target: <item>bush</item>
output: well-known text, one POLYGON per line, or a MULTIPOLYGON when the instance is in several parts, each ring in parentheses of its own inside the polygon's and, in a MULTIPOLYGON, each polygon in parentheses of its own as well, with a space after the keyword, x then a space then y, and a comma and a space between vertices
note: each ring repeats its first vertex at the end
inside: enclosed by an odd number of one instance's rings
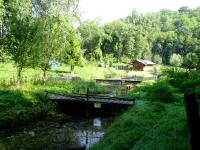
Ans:
POLYGON ((171 86, 168 82, 164 81, 159 81, 159 82, 152 84, 147 84, 137 88, 129 93, 129 97, 136 97, 134 98, 138 99, 153 101, 157 101, 167 103, 179 102, 180 100, 179 96, 176 94, 177 90, 171 86))
POLYGON ((148 99, 159 101, 166 103, 176 102, 177 101, 175 93, 175 91, 169 83, 162 81, 160 82, 158 82, 154 84, 150 87, 147 95, 148 97, 148 99))
POLYGON ((157 64, 162 64, 162 59, 160 55, 156 55, 153 57, 153 61, 157 64))
POLYGON ((173 54, 170 58, 170 64, 177 67, 181 66, 183 62, 183 57, 181 55, 177 54, 173 54))
POLYGON ((200 74, 196 72, 186 72, 179 70, 175 70, 169 69, 171 70, 166 70, 164 71, 164 75, 167 76, 167 82, 168 82, 174 87, 178 89, 179 89, 183 94, 186 90, 191 88, 195 90, 195 88, 199 86, 200 84, 200 74))

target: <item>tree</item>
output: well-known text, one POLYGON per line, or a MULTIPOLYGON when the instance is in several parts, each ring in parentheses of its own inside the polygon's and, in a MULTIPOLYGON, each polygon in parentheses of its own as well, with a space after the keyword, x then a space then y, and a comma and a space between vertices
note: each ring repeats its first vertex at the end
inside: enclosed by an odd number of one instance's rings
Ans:
POLYGON ((145 51, 148 51, 148 47, 146 43, 148 43, 146 35, 143 29, 139 26, 140 27, 135 27, 135 26, 129 23, 124 22, 120 21, 117 21, 113 22, 104 26, 105 33, 106 35, 104 40, 103 41, 101 48, 103 52, 103 55, 110 54, 114 54, 114 57, 117 58, 117 59, 119 62, 124 55, 130 59, 138 58, 140 55, 142 50, 145 54, 145 51))
POLYGON ((162 63, 167 65, 170 64, 170 57, 173 53, 177 52, 176 49, 177 38, 177 34, 173 31, 167 31, 169 32, 164 32, 158 33, 155 35, 154 40, 152 44, 152 50, 153 56, 156 55, 160 55, 162 58, 162 63))
MULTIPOLYGON (((38 42, 38 48, 40 49, 38 66, 42 69, 43 73, 43 79, 45 83, 46 77, 46 73, 50 66, 50 61, 57 60, 62 56, 58 56, 58 54, 63 55, 61 52, 64 47, 64 50, 66 45, 65 42, 68 37, 66 37, 67 28, 68 28, 67 24, 70 22, 74 22, 78 17, 78 10, 79 0, 64 0, 66 1, 60 0, 49 1, 47 0, 42 1, 38 0, 34 0, 34 16, 39 19, 40 25, 40 30, 37 35, 38 39, 37 44, 38 42)), ((73 63, 74 60, 69 60, 73 63)))
POLYGON ((6 38, 5 47, 4 47, 7 51, 7 52, 11 57, 11 58, 15 63, 17 67, 17 71, 18 87, 20 87, 21 77, 22 79, 22 73, 23 69, 34 64, 35 57, 34 54, 35 54, 33 46, 35 34, 37 29, 36 23, 31 16, 32 12, 32 8, 31 1, 29 0, 24 0, 19 2, 18 0, 11 0, 13 1, 8 1, 4 4, 6 4, 5 8, 6 12, 5 26, 7 31, 6 38))
POLYGON ((5 33, 5 29, 4 20, 5 12, 4 1, 2 0, 0 0, 0 62, 4 62, 9 60, 9 58, 6 54, 4 47, 4 46, 5 42, 4 44, 5 33))
POLYGON ((184 59, 184 65, 185 67, 190 69, 197 68, 198 64, 198 60, 199 60, 198 56, 194 53, 191 52, 187 54, 184 59))
POLYGON ((183 61, 183 57, 181 55, 177 54, 172 54, 170 58, 170 64, 174 66, 179 67, 182 65, 183 61))
POLYGON ((64 43, 63 47, 64 46, 61 52, 60 58, 63 63, 70 65, 71 73, 73 73, 76 65, 82 66, 83 64, 83 60, 81 50, 81 46, 80 39, 76 31, 73 27, 73 26, 68 25, 68 28, 65 29, 67 30, 66 32, 64 38, 65 36, 63 43, 64 43))
POLYGON ((46 77, 46 73, 47 71, 50 67, 50 61, 52 61, 56 59, 56 54, 58 54, 62 47, 62 31, 60 27, 61 25, 58 19, 60 18, 52 17, 47 17, 49 18, 41 19, 40 22, 40 29, 38 33, 37 34, 37 42, 38 48, 40 51, 38 54, 38 66, 43 72, 43 80, 45 83, 46 77))
POLYGON ((173 31, 174 29, 174 24, 173 26, 174 20, 173 16, 174 17, 176 12, 170 10, 164 9, 165 10, 161 10, 160 13, 159 11, 160 17, 161 30, 162 32, 173 31))
POLYGON ((160 55, 154 55, 153 57, 153 61, 158 64, 162 64, 162 57, 161 59, 160 55))
POLYGON ((4 9, 3 0, 0 0, 0 36, 2 36, 3 30, 3 23, 4 9))
POLYGON ((2 61, 3 55, 4 54, 3 51, 3 0, 0 0, 0 63, 2 61))
POLYGON ((95 50, 92 57, 97 61, 100 61, 101 62, 103 58, 102 54, 102 50, 99 48, 95 50))
MULTIPOLYGON (((84 55, 88 60, 95 59, 94 55, 95 56, 97 52, 101 51, 101 47, 100 49, 103 40, 104 38, 104 32, 102 27, 98 25, 98 22, 94 21, 86 21, 82 23, 78 29, 81 35, 82 42, 81 46, 84 51, 84 55)), ((98 57, 97 60, 99 60, 98 57)), ((99 52, 101 53, 103 52, 99 52)))

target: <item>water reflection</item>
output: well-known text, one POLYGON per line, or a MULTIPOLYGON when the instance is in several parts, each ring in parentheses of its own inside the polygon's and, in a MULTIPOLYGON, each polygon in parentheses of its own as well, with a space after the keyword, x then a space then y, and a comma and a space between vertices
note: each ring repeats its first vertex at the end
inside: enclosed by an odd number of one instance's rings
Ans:
POLYGON ((112 120, 111 118, 96 118, 92 119, 76 119, 70 122, 60 123, 55 123, 38 128, 33 128, 28 130, 21 131, 17 133, 5 134, 0 135, 0 150, 56 150, 61 150, 66 149, 72 147, 78 147, 85 146, 87 150, 88 149, 94 144, 96 143, 104 136, 105 130, 110 124, 112 120))
POLYGON ((93 132, 95 131, 82 131, 84 132, 79 132, 79 138, 80 144, 81 146, 85 146, 86 148, 86 150, 90 148, 93 144, 97 143, 104 135, 104 132, 97 131, 93 132))
POLYGON ((95 118, 93 121, 93 126, 99 128, 101 128, 101 118, 95 118))

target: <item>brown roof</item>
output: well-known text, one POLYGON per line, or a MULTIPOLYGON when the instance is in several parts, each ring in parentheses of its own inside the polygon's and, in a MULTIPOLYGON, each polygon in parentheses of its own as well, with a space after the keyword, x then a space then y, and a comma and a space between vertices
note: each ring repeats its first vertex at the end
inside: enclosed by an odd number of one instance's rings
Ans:
POLYGON ((135 63, 133 62, 137 61, 145 65, 145 66, 148 65, 153 65, 157 64, 153 62, 148 60, 136 60, 131 63, 135 63))

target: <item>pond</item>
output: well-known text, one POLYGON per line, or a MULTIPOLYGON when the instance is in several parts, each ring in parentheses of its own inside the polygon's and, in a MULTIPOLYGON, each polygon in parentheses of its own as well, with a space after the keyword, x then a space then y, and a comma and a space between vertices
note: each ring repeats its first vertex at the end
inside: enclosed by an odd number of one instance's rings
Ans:
POLYGON ((20 131, 7 133, 1 133, 0 136, 0 150, 66 150, 72 148, 82 147, 86 147, 86 149, 88 149, 94 144, 98 142, 104 135, 106 131, 106 130, 110 125, 113 119, 110 117, 108 118, 84 118, 86 119, 74 118, 70 120, 72 121, 68 121, 60 123, 56 122, 48 124, 46 123, 39 127, 33 127, 28 129, 24 129, 20 131))

